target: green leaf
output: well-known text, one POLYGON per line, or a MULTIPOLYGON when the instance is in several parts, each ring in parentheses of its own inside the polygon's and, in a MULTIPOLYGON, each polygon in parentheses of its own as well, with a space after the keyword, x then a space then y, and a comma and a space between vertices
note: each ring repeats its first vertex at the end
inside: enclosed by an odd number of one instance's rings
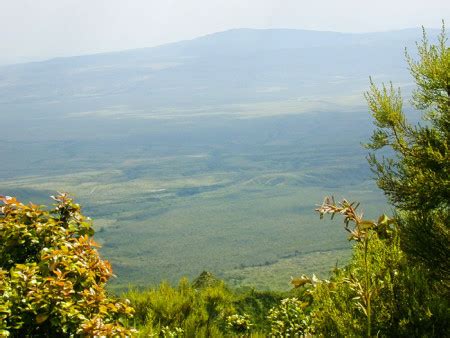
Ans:
POLYGON ((41 324, 47 320, 49 316, 49 314, 38 314, 35 319, 37 324, 41 324))

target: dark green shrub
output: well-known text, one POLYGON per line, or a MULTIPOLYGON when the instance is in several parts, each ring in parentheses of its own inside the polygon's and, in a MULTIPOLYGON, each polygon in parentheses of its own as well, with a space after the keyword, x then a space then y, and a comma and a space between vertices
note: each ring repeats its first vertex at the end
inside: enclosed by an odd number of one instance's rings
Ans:
POLYGON ((423 336, 445 336, 449 329, 450 316, 448 299, 442 298, 430 285, 427 272, 421 265, 415 265, 410 263, 401 248, 398 228, 394 219, 382 216, 376 221, 365 220, 356 210, 356 206, 345 201, 337 205, 328 198, 318 210, 322 213, 340 214, 344 216, 346 228, 350 233, 350 238, 356 242, 351 261, 344 269, 335 269, 330 280, 316 283, 311 290, 313 296, 312 327, 315 333, 327 336, 398 336, 402 337, 423 336))

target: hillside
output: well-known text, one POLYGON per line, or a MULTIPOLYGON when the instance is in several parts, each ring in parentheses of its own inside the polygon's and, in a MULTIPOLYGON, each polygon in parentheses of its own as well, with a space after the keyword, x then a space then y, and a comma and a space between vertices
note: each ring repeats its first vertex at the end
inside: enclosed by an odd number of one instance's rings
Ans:
POLYGON ((209 35, 192 40, 150 48, 111 53, 52 59, 48 61, 0 67, 0 102, 4 104, 19 104, 30 103, 39 104, 52 103, 55 108, 74 99, 82 108, 98 109, 98 105, 114 106, 121 105, 131 108, 160 108, 166 106, 202 106, 210 104, 223 104, 285 99, 290 97, 349 93, 365 83, 369 74, 376 77, 385 77, 388 73, 405 80, 406 71, 403 61, 403 47, 413 47, 416 39, 420 34, 418 29, 413 29, 383 33, 355 34, 278 29, 266 30, 239 29, 209 35))

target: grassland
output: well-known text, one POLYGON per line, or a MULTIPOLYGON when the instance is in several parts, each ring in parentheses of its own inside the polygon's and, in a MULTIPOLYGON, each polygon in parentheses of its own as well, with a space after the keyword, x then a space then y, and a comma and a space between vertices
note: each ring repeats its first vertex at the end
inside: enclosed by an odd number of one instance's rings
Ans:
MULTIPOLYGON (((214 272, 235 286, 252 286, 262 288, 287 289, 290 275, 315 272, 324 276, 337 262, 345 262, 349 247, 345 233, 338 222, 320 221, 313 210, 326 194, 361 201, 369 215, 374 215, 385 208, 384 199, 371 181, 363 150, 359 143, 367 139, 370 132, 370 122, 365 112, 340 111, 272 116, 268 113, 257 118, 203 117, 186 117, 177 121, 156 120, 88 118, 78 137, 73 137, 69 131, 64 139, 32 141, 8 142, 1 151, 8 162, 1 170, 0 183, 1 193, 45 204, 51 203, 47 196, 55 191, 69 191, 84 207, 85 213, 93 218, 102 255, 111 261, 118 278, 113 281, 112 288, 123 288, 130 284, 143 285, 157 283, 163 279, 175 281, 182 276, 194 277, 205 269, 214 272), (90 131, 90 123, 98 127, 95 136, 90 131)), ((67 115, 54 123, 68 123, 67 115)))

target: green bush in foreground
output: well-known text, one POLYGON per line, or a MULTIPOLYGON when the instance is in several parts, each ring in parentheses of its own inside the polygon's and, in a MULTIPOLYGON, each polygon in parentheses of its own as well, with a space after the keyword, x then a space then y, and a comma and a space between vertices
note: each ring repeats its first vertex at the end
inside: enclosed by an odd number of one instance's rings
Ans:
POLYGON ((303 335, 310 332, 310 316, 305 313, 305 309, 309 304, 296 298, 287 298, 282 300, 280 304, 270 310, 268 316, 271 326, 271 336, 278 337, 291 337, 303 335))
POLYGON ((365 220, 356 210, 356 205, 344 201, 338 205, 332 199, 326 199, 324 203, 318 210, 321 214, 340 214, 344 216, 346 229, 350 232, 350 239, 356 242, 350 263, 342 269, 335 269, 329 281, 316 282, 311 290, 313 298, 311 317, 312 321, 312 329, 315 333, 327 336, 400 336, 404 337, 429 336, 445 336, 450 328, 449 300, 440 296, 429 283, 427 271, 420 265, 411 264, 402 250, 400 244, 399 230, 395 220, 382 215, 377 221, 365 220))
POLYGON ((81 214, 79 205, 74 203, 67 195, 61 194, 54 198, 57 203, 53 210, 48 211, 32 204, 27 206, 10 197, 0 197, 1 206, 0 211, 0 336, 65 336, 80 335, 95 336, 130 335, 132 331, 126 328, 128 318, 132 316, 133 310, 127 303, 108 297, 104 288, 107 281, 112 275, 112 269, 108 262, 101 259, 90 236, 94 233, 90 220, 81 214))
POLYGON ((164 282, 157 287, 142 291, 131 290, 124 295, 130 300, 136 310, 136 324, 142 336, 151 335, 167 337, 172 336, 194 337, 211 336, 216 336, 225 330, 225 319, 234 313, 232 301, 233 294, 221 283, 199 289, 194 288, 186 279, 182 279, 175 288, 164 282))
POLYGON ((236 314, 228 316, 226 320, 227 322, 227 326, 230 331, 235 333, 238 334, 248 334, 250 331, 253 325, 250 316, 244 313, 245 314, 239 315, 241 314, 236 314))
POLYGON ((204 272, 190 284, 187 279, 181 279, 177 286, 172 286, 165 282, 156 287, 140 290, 130 290, 124 296, 130 300, 132 305, 135 309, 134 323, 139 332, 139 336, 184 337, 266 336, 270 333, 271 321, 268 317, 270 309, 277 306, 285 294, 270 292, 250 290, 244 291, 232 291, 221 281, 217 279, 209 273, 204 272))

